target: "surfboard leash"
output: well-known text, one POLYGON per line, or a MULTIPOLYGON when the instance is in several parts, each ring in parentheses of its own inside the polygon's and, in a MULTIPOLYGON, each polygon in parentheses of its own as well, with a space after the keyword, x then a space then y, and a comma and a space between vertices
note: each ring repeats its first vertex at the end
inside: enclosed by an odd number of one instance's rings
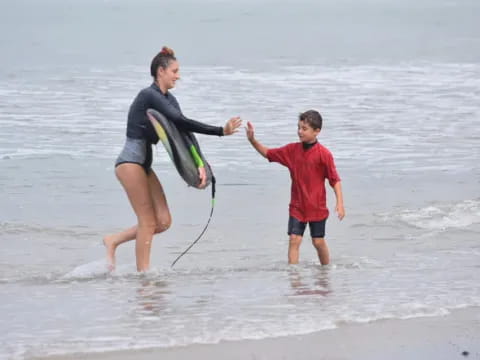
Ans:
POLYGON ((193 241, 191 245, 185 250, 175 259, 171 265, 171 269, 176 264, 178 260, 190 250, 200 239, 206 231, 212 218, 215 203, 216 181, 215 177, 213 175, 212 177, 211 183, 212 193, 212 198, 210 215, 208 220, 204 228, 198 237, 193 241))

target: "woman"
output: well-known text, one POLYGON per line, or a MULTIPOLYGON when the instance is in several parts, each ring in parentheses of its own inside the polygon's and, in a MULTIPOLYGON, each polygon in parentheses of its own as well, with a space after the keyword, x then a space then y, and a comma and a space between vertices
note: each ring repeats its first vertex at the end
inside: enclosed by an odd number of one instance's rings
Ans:
MULTIPOLYGON (((227 121, 224 127, 211 126, 188 118, 183 115, 176 99, 169 91, 180 77, 179 72, 179 65, 171 49, 163 47, 162 51, 155 56, 151 63, 151 74, 154 80, 151 86, 141 90, 133 102, 129 110, 125 145, 115 164, 115 174, 124 188, 137 217, 137 225, 119 233, 107 236, 103 239, 107 250, 107 260, 111 271, 115 266, 115 250, 121 243, 136 239, 136 262, 138 272, 149 270, 151 243, 154 234, 166 231, 171 226, 171 216, 162 186, 155 173, 151 168, 152 158, 152 152, 151 145, 158 143, 158 137, 146 115, 147 108, 156 109, 182 130, 216 136, 230 135, 238 131, 241 121, 239 117, 234 117, 227 121)), ((199 171, 202 188, 206 182, 206 177, 203 167, 199 171)))

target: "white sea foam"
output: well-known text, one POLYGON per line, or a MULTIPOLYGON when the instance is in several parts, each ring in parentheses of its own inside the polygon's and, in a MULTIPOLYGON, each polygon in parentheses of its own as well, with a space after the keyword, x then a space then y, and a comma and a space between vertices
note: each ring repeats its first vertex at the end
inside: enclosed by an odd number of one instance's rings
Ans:
POLYGON ((477 224, 480 223, 480 200, 466 200, 458 203, 439 205, 432 205, 420 209, 403 211, 398 215, 400 219, 406 223, 423 229, 432 230, 444 230, 450 228, 467 228, 473 224, 477 224))
MULTIPOLYGON (((326 66, 303 66, 273 68, 266 71, 233 69, 222 67, 186 67, 184 83, 175 92, 187 116, 214 124, 220 124, 233 115, 239 114, 246 120, 254 120, 259 136, 266 142, 282 143, 295 141, 295 118, 302 109, 320 108, 326 120, 322 140, 341 159, 355 159, 375 170, 389 168, 395 171, 409 172, 430 170, 463 169, 480 156, 479 149, 473 145, 480 135, 476 121, 479 115, 475 93, 480 92, 480 68, 473 64, 424 64, 415 65, 330 67, 326 66), (303 94, 292 104, 291 91, 303 94)), ((20 78, 8 83, 9 91, 3 89, 5 99, 0 157, 18 157, 59 154, 66 154, 77 157, 115 158, 123 144, 127 113, 133 94, 146 85, 138 76, 141 69, 115 69, 115 75, 105 71, 74 75, 78 83, 76 87, 65 88, 61 78, 45 78, 46 86, 26 83, 20 78), (110 85, 107 89, 101 86, 108 79, 110 85), (21 137, 14 136, 19 130, 25 135, 21 137)), ((221 166, 232 158, 217 142, 210 139, 203 144, 210 161, 221 166)), ((244 151, 246 144, 242 135, 228 139, 228 149, 243 155, 234 157, 236 161, 253 159, 255 153, 244 151)))
POLYGON ((60 280, 78 280, 93 279, 101 277, 104 277, 109 274, 108 266, 105 260, 98 260, 86 264, 80 265, 75 268, 63 276, 60 280))

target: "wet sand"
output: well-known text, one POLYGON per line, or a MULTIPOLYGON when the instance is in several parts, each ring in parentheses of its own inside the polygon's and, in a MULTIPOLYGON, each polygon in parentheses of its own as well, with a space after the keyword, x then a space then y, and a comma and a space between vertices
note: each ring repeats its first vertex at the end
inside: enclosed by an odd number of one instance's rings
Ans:
POLYGON ((338 328, 304 335, 255 340, 233 341, 226 341, 215 344, 196 344, 188 346, 178 347, 120 351, 101 353, 87 353, 67 355, 50 356, 42 359, 56 360, 62 359, 117 360, 135 359, 140 360, 185 360, 189 359, 210 360, 222 359, 239 360, 275 360, 279 359, 286 360, 317 360, 322 359, 335 360, 364 359, 373 360, 388 359, 392 360, 409 359, 480 359, 480 308, 468 308, 454 311, 446 316, 417 318, 402 320, 385 320, 362 324, 340 324, 338 328))

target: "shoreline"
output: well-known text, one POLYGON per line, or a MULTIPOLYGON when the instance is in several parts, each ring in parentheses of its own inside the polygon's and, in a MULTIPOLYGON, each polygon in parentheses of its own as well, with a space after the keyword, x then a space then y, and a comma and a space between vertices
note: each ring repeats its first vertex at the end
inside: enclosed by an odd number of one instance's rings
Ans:
POLYGON ((204 360, 227 359, 231 360, 258 359, 306 360, 331 359, 337 360, 362 359, 374 360, 387 359, 480 359, 480 307, 471 307, 463 309, 453 310, 447 315, 439 317, 422 317, 403 320, 395 319, 381 320, 369 323, 357 324, 344 324, 335 329, 321 331, 304 335, 297 335, 254 340, 222 341, 216 344, 195 344, 177 347, 114 351, 94 353, 80 353, 30 358, 38 360, 82 359, 95 360, 125 360, 129 359, 148 360, 160 359, 165 360, 185 360, 194 358, 204 360))

